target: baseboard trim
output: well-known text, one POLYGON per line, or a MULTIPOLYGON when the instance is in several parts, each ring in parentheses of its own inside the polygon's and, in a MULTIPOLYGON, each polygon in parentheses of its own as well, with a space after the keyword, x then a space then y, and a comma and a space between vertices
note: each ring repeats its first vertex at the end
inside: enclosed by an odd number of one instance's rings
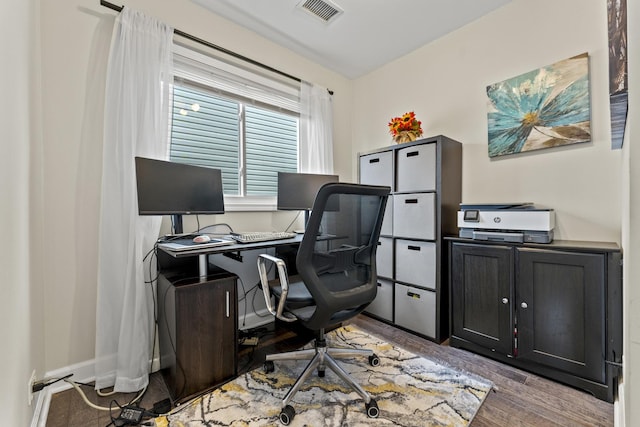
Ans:
MULTIPOLYGON (((53 394, 65 391, 70 389, 74 386, 64 381, 59 381, 49 386, 38 392, 36 404, 30 427, 46 427, 46 423, 50 406, 51 399, 53 394)), ((45 374, 44 378, 60 378, 72 374, 71 380, 84 383, 92 383, 95 379, 95 359, 86 361, 65 367, 48 372, 45 374)), ((159 357, 155 357, 152 363, 152 372, 157 372, 160 368, 160 362, 159 357)))
POLYGON ((617 399, 614 403, 614 427, 625 427, 626 423, 625 418, 625 403, 624 380, 622 379, 618 385, 618 390, 617 399))
MULTIPOLYGON (((48 415, 52 395, 72 388, 67 382, 59 381, 45 388, 38 393, 38 399, 30 427, 45 427, 48 415)), ((95 378, 94 359, 51 371, 46 373, 44 378, 58 378, 73 374, 72 379, 79 382, 92 382, 95 378)))

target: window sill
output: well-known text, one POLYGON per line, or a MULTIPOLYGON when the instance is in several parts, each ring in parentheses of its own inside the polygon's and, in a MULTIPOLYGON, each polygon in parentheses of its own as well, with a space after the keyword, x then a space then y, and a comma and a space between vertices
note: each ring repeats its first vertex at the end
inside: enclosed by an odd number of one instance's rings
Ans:
POLYGON ((224 196, 225 210, 227 212, 248 212, 273 211, 277 211, 277 200, 275 196, 249 196, 245 197, 235 196, 224 196))

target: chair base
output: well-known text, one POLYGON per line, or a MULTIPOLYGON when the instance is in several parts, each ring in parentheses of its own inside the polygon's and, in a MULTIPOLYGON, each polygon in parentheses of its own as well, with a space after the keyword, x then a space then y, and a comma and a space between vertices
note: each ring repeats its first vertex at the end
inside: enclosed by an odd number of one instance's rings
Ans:
POLYGON ((367 356, 371 365, 377 367, 379 360, 372 350, 328 347, 324 335, 324 330, 320 330, 314 348, 284 353, 266 355, 264 368, 267 373, 273 371, 273 361, 290 360, 311 360, 308 364, 284 398, 281 406, 283 411, 280 417, 281 422, 287 426, 295 413, 289 403, 295 394, 313 371, 318 370, 319 377, 323 377, 327 366, 364 399, 368 417, 376 418, 379 414, 377 404, 365 390, 336 362, 335 358, 344 357, 367 356))

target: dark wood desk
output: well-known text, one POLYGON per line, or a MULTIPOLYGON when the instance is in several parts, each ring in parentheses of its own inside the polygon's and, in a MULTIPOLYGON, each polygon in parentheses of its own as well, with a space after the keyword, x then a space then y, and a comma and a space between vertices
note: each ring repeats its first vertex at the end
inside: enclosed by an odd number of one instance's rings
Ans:
POLYGON ((244 244, 234 244, 210 248, 197 248, 187 251, 171 251, 158 248, 158 274, 157 297, 159 342, 161 371, 173 402, 180 403, 217 386, 237 376, 238 326, 237 276, 208 262, 208 255, 221 254, 237 258, 243 251, 297 245, 301 242, 302 234, 293 238, 244 244))

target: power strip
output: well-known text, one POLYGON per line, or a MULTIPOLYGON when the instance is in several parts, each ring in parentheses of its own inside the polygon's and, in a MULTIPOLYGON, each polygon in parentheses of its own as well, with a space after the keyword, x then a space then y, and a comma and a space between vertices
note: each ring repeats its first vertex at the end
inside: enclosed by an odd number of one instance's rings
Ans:
POLYGON ((250 337, 246 337, 241 339, 240 343, 241 345, 250 346, 257 346, 259 341, 259 339, 257 336, 254 336, 250 337))

